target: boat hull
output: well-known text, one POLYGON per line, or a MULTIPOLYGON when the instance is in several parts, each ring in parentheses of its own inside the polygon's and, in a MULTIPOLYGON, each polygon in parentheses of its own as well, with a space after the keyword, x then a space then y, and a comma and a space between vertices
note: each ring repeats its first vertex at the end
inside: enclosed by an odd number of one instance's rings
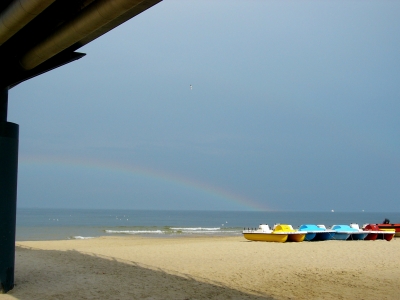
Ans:
POLYGON ((392 240, 396 233, 392 231, 394 230, 392 229, 382 229, 380 230, 385 233, 379 234, 378 235, 378 239, 386 239, 384 240, 388 241, 392 240))
POLYGON ((383 234, 383 239, 385 239, 387 241, 391 241, 395 235, 396 234, 383 234))
POLYGON ((287 241, 289 235, 285 234, 284 234, 264 233, 243 233, 245 239, 252 241, 277 242, 283 243, 287 241))
POLYGON ((347 239, 350 240, 363 240, 367 237, 368 233, 353 233, 355 234, 350 234, 349 238, 347 239))
POLYGON ((332 239, 335 240, 346 240, 348 239, 350 235, 349 233, 337 232, 336 232, 332 239))
POLYGON ((306 234, 304 233, 302 234, 289 234, 288 237, 287 241, 294 242, 300 242, 304 241, 304 240, 306 236, 306 234))
POLYGON ((316 235, 316 233, 307 233, 305 237, 306 242, 307 241, 311 241, 315 239, 316 235))
POLYGON ((313 240, 314 241, 321 241, 330 240, 334 238, 335 234, 335 232, 318 232, 313 240))
POLYGON ((376 240, 378 237, 378 233, 369 233, 364 240, 376 240))

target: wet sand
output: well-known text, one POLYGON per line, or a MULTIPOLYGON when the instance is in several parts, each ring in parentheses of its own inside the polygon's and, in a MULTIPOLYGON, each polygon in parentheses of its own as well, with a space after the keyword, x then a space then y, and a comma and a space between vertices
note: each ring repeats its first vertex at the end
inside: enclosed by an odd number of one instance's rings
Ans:
POLYGON ((0 299, 183 299, 399 299, 400 291, 400 238, 389 241, 334 241, 291 243, 282 243, 250 242, 241 237, 204 237, 154 238, 131 236, 127 237, 103 237, 85 240, 43 241, 17 242, 16 258, 15 288, 6 295, 0 295, 0 299))

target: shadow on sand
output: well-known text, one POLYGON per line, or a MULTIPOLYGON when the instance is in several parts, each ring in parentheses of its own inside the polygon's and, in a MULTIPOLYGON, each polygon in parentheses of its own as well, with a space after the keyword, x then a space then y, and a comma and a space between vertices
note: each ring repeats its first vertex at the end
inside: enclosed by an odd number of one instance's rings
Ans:
POLYGON ((253 295, 212 282, 202 282, 189 276, 169 274, 162 270, 150 268, 126 261, 119 261, 106 257, 101 257, 74 251, 62 251, 30 249, 17 246, 16 257, 15 288, 6 295, 19 299, 153 299, 274 299, 270 297, 253 295))

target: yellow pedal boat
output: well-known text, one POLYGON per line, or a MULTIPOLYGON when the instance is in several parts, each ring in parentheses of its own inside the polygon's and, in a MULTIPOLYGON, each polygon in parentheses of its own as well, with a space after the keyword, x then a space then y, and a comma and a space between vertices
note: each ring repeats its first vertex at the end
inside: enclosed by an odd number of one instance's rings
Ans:
POLYGON ((255 241, 276 242, 280 242, 282 243, 287 241, 288 235, 287 233, 279 232, 275 233, 274 231, 270 229, 269 225, 265 224, 260 224, 258 228, 259 229, 253 230, 254 229, 243 230, 243 234, 246 239, 251 241, 255 241))
POLYGON ((275 224, 273 230, 275 232, 283 232, 288 234, 288 238, 287 241, 296 242, 300 242, 304 241, 305 237, 307 233, 306 231, 300 231, 293 229, 294 228, 290 225, 286 224, 275 224))
POLYGON ((260 224, 257 230, 252 230, 254 229, 243 230, 243 234, 246 239, 252 241, 278 242, 282 243, 287 241, 300 242, 305 239, 306 232, 297 231, 293 229, 292 225, 279 224, 275 225, 273 230, 270 229, 269 225, 265 224, 260 224))

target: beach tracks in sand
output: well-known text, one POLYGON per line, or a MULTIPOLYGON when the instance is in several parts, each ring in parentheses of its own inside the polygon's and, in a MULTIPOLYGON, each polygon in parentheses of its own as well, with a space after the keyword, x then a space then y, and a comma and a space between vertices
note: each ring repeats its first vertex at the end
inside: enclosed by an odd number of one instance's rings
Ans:
POLYGON ((43 300, 66 299, 180 299, 247 299, 251 300, 272 298, 253 295, 221 285, 217 285, 199 281, 189 276, 179 276, 167 273, 160 269, 148 268, 126 261, 82 253, 72 250, 64 251, 32 249, 17 247, 16 287, 7 295, 0 295, 0 300, 3 296, 9 299, 39 299, 43 300))
POLYGON ((180 299, 372 299, 398 299, 399 294, 400 262, 397 258, 400 248, 400 239, 395 239, 389 243, 385 241, 351 242, 330 241, 307 243, 271 243, 246 241, 241 237, 154 238, 132 237, 103 237, 87 240, 81 240, 18 242, 16 261, 16 288, 7 295, 13 299, 180 299))

